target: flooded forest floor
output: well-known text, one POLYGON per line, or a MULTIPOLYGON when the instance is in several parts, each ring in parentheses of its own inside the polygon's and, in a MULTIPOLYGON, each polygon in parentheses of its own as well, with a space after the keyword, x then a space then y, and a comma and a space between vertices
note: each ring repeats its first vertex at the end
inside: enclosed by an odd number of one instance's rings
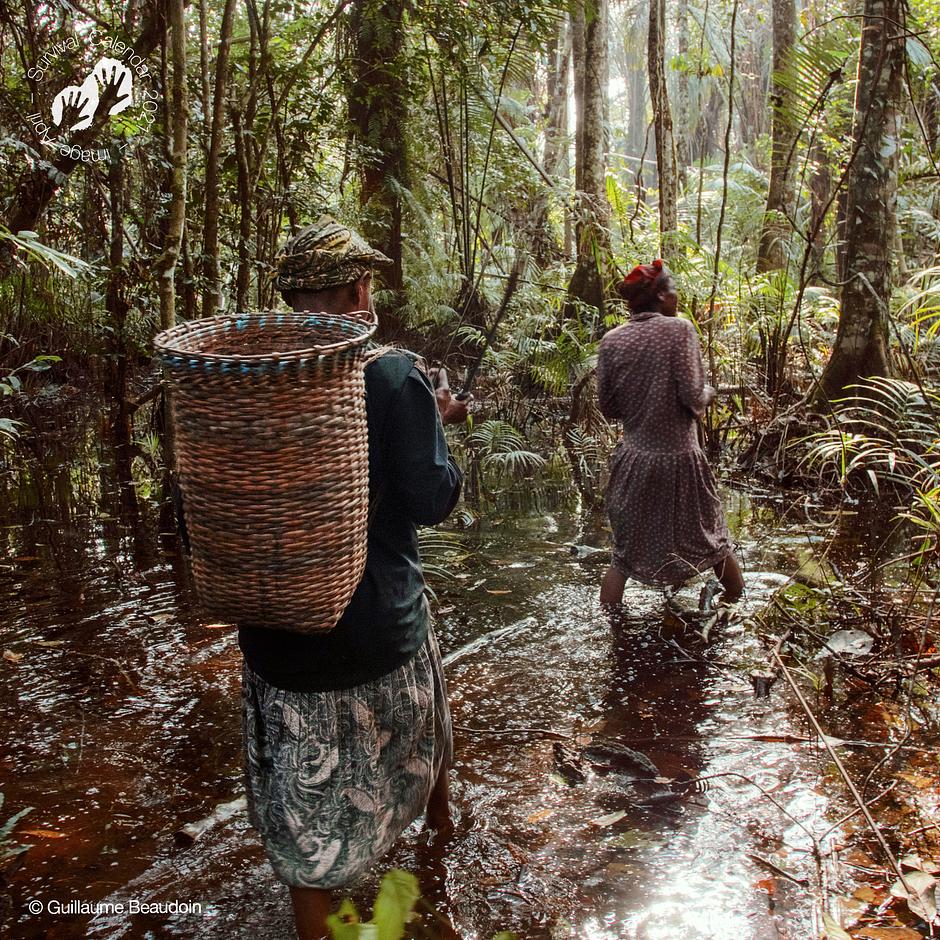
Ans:
MULTIPOLYGON (((914 592, 882 565, 885 538, 862 515, 827 515, 804 494, 743 489, 732 482, 722 492, 746 574, 747 599, 719 617, 698 614, 699 582, 667 602, 661 592, 629 583, 622 616, 612 621, 597 605, 598 586, 608 557, 603 521, 582 516, 571 493, 532 485, 459 512, 447 535, 430 546, 435 616, 452 700, 456 755, 451 779, 457 830, 447 845, 432 843, 418 821, 374 875, 349 892, 361 910, 370 910, 381 872, 397 866, 416 873, 426 898, 417 936, 488 938, 501 929, 525 938, 804 940, 824 935, 823 911, 842 922, 850 937, 903 940, 929 935, 935 863, 940 862, 938 732, 929 594, 914 592), (914 875, 908 902, 890 895, 896 875, 774 658, 777 648, 869 808, 889 849, 914 875), (899 620, 922 625, 913 647, 899 620)), ((160 512, 145 439, 136 457, 105 442, 103 418, 94 410, 53 408, 37 413, 37 426, 8 450, 0 478, 3 548, 0 563, 0 791, 0 823, 30 806, 0 848, 30 847, 1 865, 0 933, 17 938, 288 938, 293 935, 288 891, 275 881, 241 805, 240 655, 234 630, 200 618, 172 525, 160 512), (52 902, 129 903, 164 905, 156 913, 56 913, 52 902)))

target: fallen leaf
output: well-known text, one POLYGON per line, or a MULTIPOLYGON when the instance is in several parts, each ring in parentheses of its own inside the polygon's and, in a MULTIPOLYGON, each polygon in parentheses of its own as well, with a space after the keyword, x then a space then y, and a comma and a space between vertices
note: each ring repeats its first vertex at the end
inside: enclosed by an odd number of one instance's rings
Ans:
POLYGON ((67 834, 60 832, 47 829, 30 829, 28 830, 21 830, 16 834, 23 836, 30 836, 42 838, 53 839, 65 838, 67 834))
MULTIPOLYGON (((233 624, 223 623, 213 623, 204 625, 204 629, 234 629, 233 624)), ((168 615, 166 619, 169 619, 168 615)))
POLYGON ((833 919, 829 913, 824 911, 822 915, 825 931, 825 936, 826 940, 852 940, 851 936, 833 919))
POLYGON ((905 873, 903 884, 900 879, 891 886, 891 894, 895 897, 905 899, 908 907, 911 912, 929 923, 933 922, 937 913, 935 893, 937 882, 935 878, 926 871, 915 870, 905 873))
POLYGON ((626 811, 618 811, 589 821, 589 824, 597 828, 604 828, 613 825, 627 816, 626 811))
POLYGON ((55 648, 64 645, 66 641, 64 640, 39 640, 34 642, 38 646, 45 648, 55 648))
POLYGON ((860 885, 853 893, 853 897, 868 904, 878 904, 882 899, 883 895, 876 891, 869 885, 860 885))
POLYGON ((766 891, 768 895, 773 896, 776 894, 777 887, 776 880, 772 878, 766 878, 755 882, 754 887, 758 889, 766 891))
POLYGON ((658 845, 656 838, 649 834, 634 830, 627 830, 610 839, 610 845, 627 849, 647 849, 658 845))
POLYGON ((545 819, 553 815, 554 810, 550 809, 543 809, 543 810, 533 813, 526 818, 526 823, 534 823, 545 819))
POLYGON ((839 630, 832 634, 826 641, 825 646, 815 658, 821 659, 834 653, 842 655, 855 656, 866 656, 871 652, 874 642, 871 636, 859 630, 839 630))
POLYGON ((8 649, 4 649, 2 656, 4 660, 17 665, 23 658, 24 654, 14 652, 8 649))
POLYGON ((925 789, 935 785, 935 778, 928 777, 912 772, 900 772, 895 775, 911 784, 918 789, 925 789))

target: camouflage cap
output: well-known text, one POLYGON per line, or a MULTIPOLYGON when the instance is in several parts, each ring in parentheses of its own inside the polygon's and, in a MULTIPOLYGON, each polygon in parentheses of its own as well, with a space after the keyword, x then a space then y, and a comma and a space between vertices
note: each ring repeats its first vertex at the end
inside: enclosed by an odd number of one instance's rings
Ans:
POLYGON ((352 283, 374 267, 393 263, 386 255, 370 246, 359 234, 328 216, 323 216, 315 223, 304 228, 281 247, 275 259, 275 286, 282 291, 299 289, 317 291, 352 283))

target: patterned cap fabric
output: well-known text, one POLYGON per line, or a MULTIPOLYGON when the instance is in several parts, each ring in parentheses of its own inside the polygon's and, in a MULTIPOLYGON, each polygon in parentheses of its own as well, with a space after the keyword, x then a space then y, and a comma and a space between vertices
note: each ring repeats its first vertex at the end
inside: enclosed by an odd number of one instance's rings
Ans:
POLYGON ((329 216, 323 216, 315 223, 306 227, 284 244, 275 258, 275 286, 281 291, 299 289, 317 291, 352 283, 376 266, 391 264, 391 259, 371 246, 357 233, 329 216))

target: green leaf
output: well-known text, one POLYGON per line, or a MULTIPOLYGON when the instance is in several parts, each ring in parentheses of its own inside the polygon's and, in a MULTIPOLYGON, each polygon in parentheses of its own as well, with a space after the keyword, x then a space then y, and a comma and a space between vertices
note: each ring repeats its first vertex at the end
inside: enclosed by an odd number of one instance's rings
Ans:
POLYGON ((342 903, 337 913, 330 915, 327 919, 327 925, 330 931, 332 940, 357 940, 360 932, 360 926, 359 915, 352 900, 346 899, 342 903))
POLYGON ((405 925, 409 919, 420 894, 417 880, 413 874, 400 869, 392 869, 383 877, 378 895, 376 899, 372 923, 378 926, 379 940, 400 940, 404 933, 405 925))
POLYGON ((7 418, 0 418, 0 436, 6 436, 10 438, 18 437, 19 433, 19 427, 21 427, 23 423, 7 418))

